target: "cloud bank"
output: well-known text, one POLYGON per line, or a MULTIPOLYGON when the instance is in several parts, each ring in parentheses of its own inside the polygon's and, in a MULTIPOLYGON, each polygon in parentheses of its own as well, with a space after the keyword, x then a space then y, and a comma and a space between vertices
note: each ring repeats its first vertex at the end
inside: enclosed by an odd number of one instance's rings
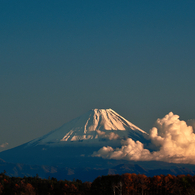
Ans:
POLYGON ((179 116, 174 114, 171 112, 161 119, 157 119, 157 120, 154 126, 150 131, 149 138, 150 136, 151 141, 158 149, 157 151, 151 152, 147 149, 145 149, 143 144, 138 141, 134 141, 130 138, 121 141, 121 148, 117 148, 115 149, 109 146, 103 146, 98 152, 94 152, 92 156, 95 156, 110 159, 115 159, 120 160, 118 159, 141 161, 146 161, 153 160, 169 162, 178 163, 184 163, 195 164, 195 134, 193 131, 193 127, 188 125, 195 124, 193 120, 187 123, 184 121, 179 120, 179 116))

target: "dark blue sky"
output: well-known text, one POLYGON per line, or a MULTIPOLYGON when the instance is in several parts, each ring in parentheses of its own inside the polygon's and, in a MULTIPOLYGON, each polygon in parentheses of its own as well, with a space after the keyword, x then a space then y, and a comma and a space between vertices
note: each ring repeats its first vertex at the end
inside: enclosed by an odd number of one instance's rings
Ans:
POLYGON ((64 123, 84 113, 93 108, 111 108, 136 125, 146 131, 150 129, 157 118, 161 118, 170 111, 180 116, 184 120, 195 118, 194 102, 195 98, 194 82, 195 66, 195 1, 172 0, 154 1, 83 1, 79 0, 71 1, 60 0, 56 1, 46 0, 38 1, 11 0, 13 1, 1 0, 0 5, 0 123, 0 144, 8 142, 11 147, 21 144, 44 134, 60 126, 64 123))

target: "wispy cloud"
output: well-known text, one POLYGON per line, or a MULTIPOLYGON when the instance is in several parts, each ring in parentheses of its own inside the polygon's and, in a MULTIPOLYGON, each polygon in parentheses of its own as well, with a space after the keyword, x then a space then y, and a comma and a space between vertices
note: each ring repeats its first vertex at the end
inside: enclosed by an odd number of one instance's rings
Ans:
POLYGON ((94 152, 92 156, 96 156, 104 158, 113 159, 120 159, 142 161, 157 160, 162 161, 178 163, 186 163, 195 164, 195 134, 191 125, 195 124, 193 120, 187 122, 179 120, 179 116, 174 114, 171 112, 161 119, 157 119, 155 126, 151 129, 149 134, 151 141, 156 147, 157 151, 151 152, 147 149, 145 149, 143 144, 138 141, 134 141, 130 138, 121 141, 121 148, 117 148, 115 149, 109 146, 103 146, 98 152, 94 152))
POLYGON ((121 139, 119 138, 121 137, 117 134, 113 132, 106 134, 105 132, 98 130, 96 130, 99 136, 100 137, 104 139, 111 140, 121 139))
POLYGON ((6 142, 2 144, 0 146, 2 148, 8 147, 6 146, 10 145, 6 142))

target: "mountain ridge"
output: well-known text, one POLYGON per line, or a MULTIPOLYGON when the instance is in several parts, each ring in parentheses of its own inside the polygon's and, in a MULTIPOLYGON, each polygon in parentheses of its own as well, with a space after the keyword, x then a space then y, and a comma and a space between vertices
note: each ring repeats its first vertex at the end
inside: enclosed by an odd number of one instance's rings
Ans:
POLYGON ((160 168, 149 169, 138 163, 123 163, 116 166, 112 166, 108 168, 99 168, 101 169, 87 167, 83 168, 77 167, 78 168, 62 167, 55 166, 39 165, 29 165, 18 163, 10 163, 0 160, 0 171, 2 174, 5 170, 7 176, 14 177, 34 177, 38 175, 39 177, 47 179, 49 177, 53 177, 59 180, 65 180, 63 179, 69 180, 78 179, 83 181, 91 181, 91 182, 99 176, 106 175, 114 175, 118 174, 121 175, 125 173, 145 174, 146 176, 151 177, 162 174, 165 175, 169 174, 177 176, 183 174, 188 175, 186 174, 195 175, 195 165, 191 166, 183 164, 179 166, 176 164, 171 164, 168 166, 169 163, 161 162, 161 164, 165 164, 164 169, 162 167, 160 168))

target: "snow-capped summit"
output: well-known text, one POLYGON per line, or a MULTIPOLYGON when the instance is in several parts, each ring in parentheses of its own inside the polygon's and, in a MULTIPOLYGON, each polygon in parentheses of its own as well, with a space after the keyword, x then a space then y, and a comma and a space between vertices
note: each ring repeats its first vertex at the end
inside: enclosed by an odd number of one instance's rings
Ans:
POLYGON ((103 141, 119 140, 126 137, 130 137, 135 140, 142 140, 148 134, 127 120, 111 109, 92 109, 86 113, 76 118, 57 129, 52 131, 45 135, 29 142, 28 145, 43 145, 48 144, 46 145, 59 144, 81 144, 81 142, 86 143, 84 144, 90 143, 97 144, 103 141))

